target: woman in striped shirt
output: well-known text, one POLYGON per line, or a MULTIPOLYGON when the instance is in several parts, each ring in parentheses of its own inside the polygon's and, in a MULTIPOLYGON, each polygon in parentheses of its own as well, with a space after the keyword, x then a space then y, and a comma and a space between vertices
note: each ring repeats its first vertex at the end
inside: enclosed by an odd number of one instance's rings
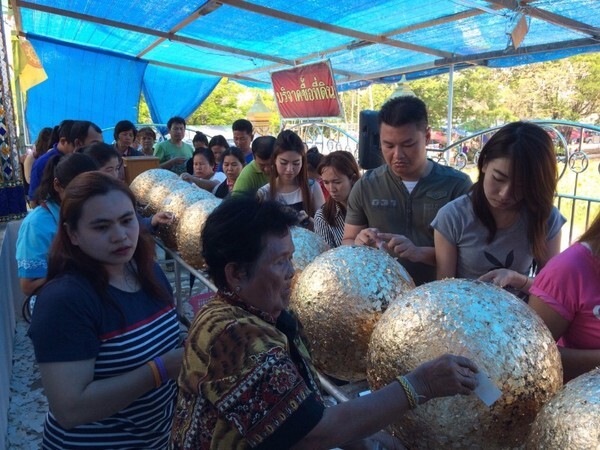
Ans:
POLYGON ((334 151, 325 156, 319 166, 318 170, 324 184, 330 195, 326 202, 316 213, 314 219, 314 226, 315 232, 325 239, 332 249, 341 245, 343 235, 347 201, 353 185, 360 177, 359 167, 353 155, 346 151, 334 151))
POLYGON ((154 246, 148 234, 140 230, 135 213, 133 193, 121 182, 101 172, 88 172, 75 178, 66 189, 60 212, 59 228, 49 255, 48 281, 38 296, 29 334, 32 340, 50 410, 46 419, 42 448, 46 449, 85 448, 103 449, 124 448, 164 449, 168 441, 176 391, 175 379, 180 370, 182 350, 179 346, 179 328, 168 281, 154 260, 154 246))

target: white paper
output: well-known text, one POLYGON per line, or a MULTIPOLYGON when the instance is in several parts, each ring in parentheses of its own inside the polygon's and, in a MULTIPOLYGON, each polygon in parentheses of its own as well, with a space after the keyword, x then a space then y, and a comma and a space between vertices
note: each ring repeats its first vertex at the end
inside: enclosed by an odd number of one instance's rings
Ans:
POLYGON ((502 394, 500 390, 489 378, 483 371, 479 370, 479 372, 475 375, 479 383, 477 388, 473 391, 487 406, 491 406, 502 394))

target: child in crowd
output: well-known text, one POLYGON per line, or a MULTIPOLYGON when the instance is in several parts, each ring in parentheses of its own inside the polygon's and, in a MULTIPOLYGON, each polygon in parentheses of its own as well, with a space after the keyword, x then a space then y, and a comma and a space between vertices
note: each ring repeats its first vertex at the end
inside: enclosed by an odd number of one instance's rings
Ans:
POLYGON ((222 171, 222 154, 225 150, 229 148, 230 146, 225 137, 221 135, 217 135, 212 137, 208 144, 208 148, 212 151, 214 156, 216 165, 219 166, 216 170, 222 171))
POLYGON ((312 146, 314 147, 309 148, 306 155, 307 159, 307 175, 309 179, 312 179, 320 184, 325 200, 328 200, 329 194, 318 171, 318 168, 324 156, 319 152, 317 146, 312 146))
POLYGON ((194 150, 198 150, 200 148, 209 148, 209 142, 207 136, 203 133, 199 131, 197 131, 194 136, 192 140, 194 150))

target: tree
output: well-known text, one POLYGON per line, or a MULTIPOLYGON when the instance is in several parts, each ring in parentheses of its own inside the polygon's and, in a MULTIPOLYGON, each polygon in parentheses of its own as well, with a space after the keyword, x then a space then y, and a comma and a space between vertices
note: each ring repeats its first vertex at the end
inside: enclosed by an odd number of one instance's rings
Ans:
POLYGON ((249 107, 239 103, 239 97, 245 92, 245 88, 240 84, 232 82, 224 77, 217 85, 213 91, 197 110, 187 119, 190 124, 205 125, 231 125, 237 118, 244 117, 249 107))
POLYGON ((456 119, 456 123, 468 131, 475 131, 498 125, 517 118, 506 104, 506 91, 503 85, 504 74, 499 70, 492 70, 487 68, 477 67, 459 72, 454 84, 454 98, 453 115, 456 119))
POLYGON ((447 120, 448 94, 448 75, 441 75, 439 76, 425 78, 413 81, 409 83, 416 96, 423 100, 426 104, 428 109, 429 122, 432 127, 438 128, 446 124, 447 120))
MULTIPOLYGON (((235 120, 246 117, 248 112, 258 95, 267 107, 275 113, 276 109, 274 97, 270 90, 249 88, 225 78, 221 80, 213 91, 197 110, 190 116, 188 120, 190 124, 203 125, 231 125, 235 120)), ((279 117, 275 114, 270 127, 276 132, 279 128, 279 117)))
MULTIPOLYGON (((475 131, 519 119, 557 119, 581 121, 586 120, 600 109, 600 54, 587 54, 559 60, 505 69, 491 69, 484 67, 476 67, 456 72, 454 76, 453 124, 469 131, 475 131)), ((276 111, 275 101, 271 90, 251 89, 224 78, 207 99, 189 118, 190 124, 228 125, 238 118, 245 117, 257 94, 271 110, 276 111)), ((367 109, 379 109, 397 87, 393 84, 374 84, 369 87, 340 93, 340 102, 345 115, 341 127, 349 131, 357 130, 360 111, 367 109)), ((428 105, 430 123, 435 129, 444 126, 447 120, 448 74, 411 81, 408 86, 428 105)), ((147 107, 142 99, 140 103, 140 122, 150 121, 147 107)), ((279 118, 275 114, 271 129, 275 134, 279 128, 279 118)))
POLYGON ((520 116, 530 118, 572 120, 578 121, 598 111, 600 104, 600 85, 598 81, 600 74, 600 55, 595 54, 577 56, 570 58, 525 66, 512 69, 511 73, 510 84, 512 94, 511 103, 520 116))

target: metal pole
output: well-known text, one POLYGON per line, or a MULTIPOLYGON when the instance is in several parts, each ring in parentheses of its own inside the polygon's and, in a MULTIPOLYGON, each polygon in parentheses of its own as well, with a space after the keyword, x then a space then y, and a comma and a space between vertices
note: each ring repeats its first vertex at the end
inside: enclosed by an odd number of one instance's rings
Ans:
MULTIPOLYGON (((453 105, 453 81, 454 65, 452 64, 449 69, 449 77, 448 100, 447 125, 447 131, 446 129, 447 139, 446 148, 449 147, 452 140, 452 127, 453 105)), ((449 166, 450 164, 450 151, 446 150, 445 154, 445 158, 449 166)))

